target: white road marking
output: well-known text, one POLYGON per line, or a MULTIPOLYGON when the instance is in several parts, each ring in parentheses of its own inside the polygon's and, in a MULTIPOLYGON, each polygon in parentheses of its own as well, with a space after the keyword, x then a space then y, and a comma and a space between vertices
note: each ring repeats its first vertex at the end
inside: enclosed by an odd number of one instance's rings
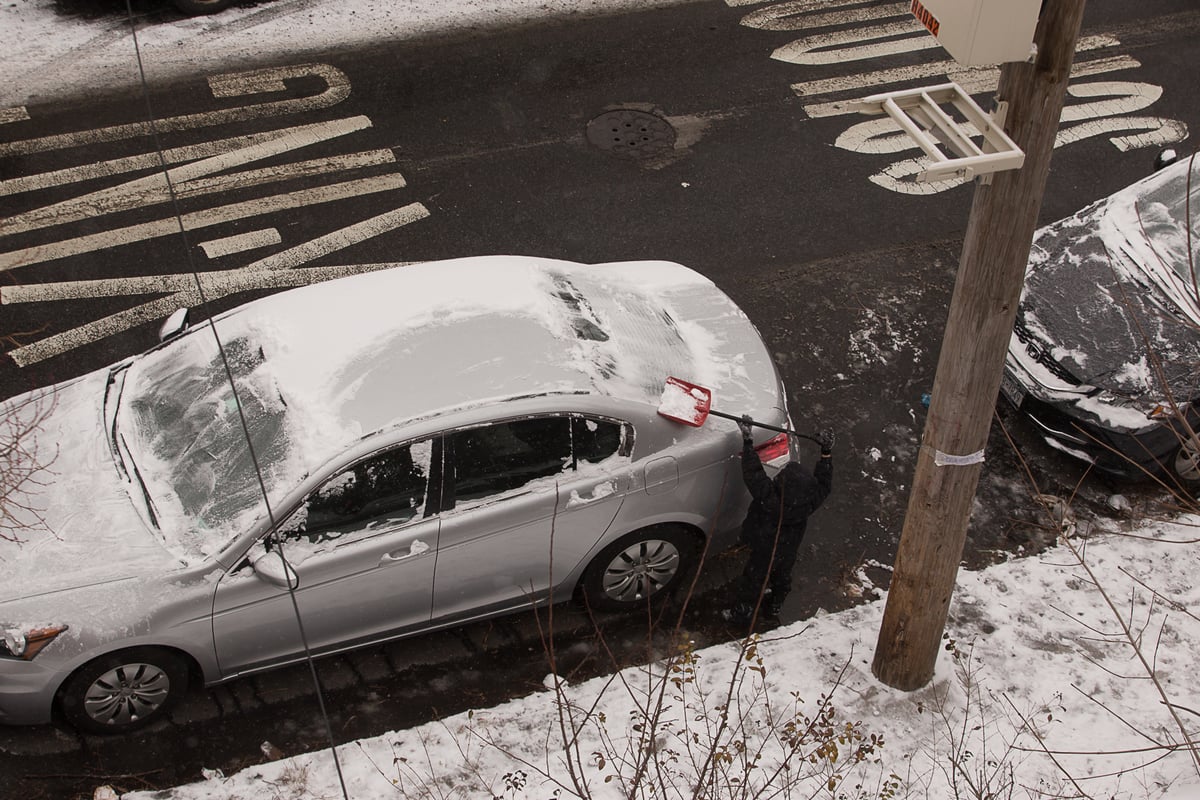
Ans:
POLYGON ((812 35, 795 40, 777 49, 772 53, 771 58, 788 63, 807 66, 844 63, 850 61, 875 59, 891 55, 909 53, 940 47, 939 43, 915 20, 911 20, 812 35), (899 39, 892 37, 907 36, 899 39))
POLYGON ((228 175, 189 180, 177 186, 176 191, 179 197, 192 197, 305 177, 310 177, 338 172, 347 172, 375 166, 395 163, 395 157, 391 150, 381 149, 328 157, 239 172, 228 175))
MULTIPOLYGON (((861 0, 793 0, 756 8, 741 19, 742 26, 771 31, 813 31, 773 51, 771 58, 803 66, 851 62, 922 51, 940 46, 908 12, 908 2, 864 6, 861 0), (894 21, 871 25, 845 25, 887 19, 894 21)), ((1055 146, 1105 134, 1118 150, 1166 145, 1187 138, 1187 126, 1179 121, 1153 116, 1129 116, 1157 101, 1162 89, 1145 83, 1111 83, 1073 84, 1072 96, 1107 98, 1099 101, 1067 106, 1055 146)), ((888 84, 913 84, 925 79, 942 76, 961 85, 970 95, 994 91, 999 83, 999 67, 967 68, 950 59, 931 63, 881 69, 794 83, 791 87, 796 96, 813 98, 841 94, 853 95, 845 99, 806 104, 802 109, 811 119, 859 113, 854 102, 873 88, 888 84)), ((860 153, 886 153, 916 150, 914 143, 887 117, 854 124, 835 140, 838 147, 860 153)), ((904 194, 934 194, 962 184, 962 179, 920 184, 912 178, 924 169, 924 159, 909 158, 892 164, 868 179, 884 188, 904 194)), ((1129 56, 1117 55, 1076 62, 1072 70, 1073 79, 1141 67, 1140 63, 1129 56)), ((1120 46, 1119 38, 1111 33, 1081 37, 1076 52, 1120 46)), ((725 0, 728 7, 759 6, 762 0, 725 0)))
POLYGON ((183 214, 180 219, 169 217, 149 222, 61 241, 44 244, 0 254, 0 272, 66 257, 176 234, 182 225, 186 230, 195 230, 245 218, 401 188, 407 185, 404 178, 397 174, 350 181, 266 197, 183 214))
POLYGON ((1098 136, 1105 136, 1121 131, 1146 131, 1134 136, 1110 137, 1109 141, 1122 153, 1137 148, 1159 146, 1179 141, 1187 136, 1187 126, 1181 122, 1154 116, 1130 116, 1135 112, 1148 108, 1162 96, 1163 88, 1151 84, 1135 82, 1098 82, 1068 86, 1068 93, 1072 98, 1108 98, 1100 101, 1071 105, 1064 108, 1061 125, 1056 138, 1056 147, 1098 136), (1066 124, 1083 121, 1076 125, 1066 124))
MULTIPOLYGON (((263 86, 282 88, 284 79, 312 76, 323 78, 327 88, 319 94, 301 98, 276 101, 164 118, 155 120, 154 130, 160 133, 207 127, 268 117, 307 112, 334 105, 346 98, 350 92, 349 80, 340 70, 326 64, 307 64, 210 77, 210 86, 221 87, 219 97, 253 94, 264 91, 263 86)), ((152 129, 144 121, 101 128, 0 143, 0 157, 29 154, 149 135, 152 129)))
MULTIPOLYGON (((169 149, 162 154, 150 152, 0 181, 0 195, 8 196, 103 178, 145 172, 144 176, 0 220, 0 235, 22 233, 110 214, 155 206, 169 201, 172 188, 179 197, 203 196, 228 190, 395 164, 395 154, 386 148, 340 154, 249 169, 238 169, 371 127, 370 119, 362 116, 281 129, 169 149)), ((178 308, 251 290, 286 288, 406 263, 297 268, 328 255, 430 216, 422 203, 411 203, 258 259, 239 269, 10 286, 0 290, 0 304, 49 302, 107 297, 159 296, 122 311, 15 349, 8 354, 19 367, 32 364, 165 316, 178 308)), ((0 254, 0 272, 272 213, 404 188, 407 182, 399 173, 339 182, 196 211, 0 254)), ((348 95, 350 87, 345 75, 329 65, 318 64, 211 76, 208 84, 215 99, 285 92, 287 79, 309 76, 323 77, 327 88, 317 95, 156 120, 156 131, 175 131, 310 111, 338 103, 348 95)), ((0 144, 0 157, 33 153, 129 138, 150 132, 141 122, 0 144)), ((208 259, 214 259, 282 244, 280 230, 272 227, 205 241, 198 245, 208 259)), ((24 109, 0 111, 0 123, 29 118, 24 109)))
POLYGON ((202 301, 195 279, 198 273, 204 299, 212 301, 247 290, 296 286, 395 265, 380 264, 317 268, 293 269, 311 260, 427 217, 429 213, 423 204, 414 203, 355 224, 257 261, 241 269, 114 279, 0 287, 0 304, 36 302, 104 296, 119 296, 166 292, 171 294, 18 348, 7 353, 19 366, 24 367, 170 314, 179 307, 195 305, 202 301))
MULTIPOLYGON (((799 97, 851 93, 860 96, 877 87, 890 84, 913 84, 927 78, 942 78, 960 84, 968 94, 978 94, 996 89, 999 79, 999 68, 992 66, 964 67, 951 59, 927 64, 888 69, 793 84, 791 88, 799 97)), ((1075 78, 1140 67, 1141 63, 1131 57, 1121 55, 1074 62, 1071 75, 1075 78)), ((805 105, 804 110, 809 116, 815 118, 858 113, 851 105, 858 97, 846 100, 805 105)), ((1120 44, 1109 37, 1089 37, 1081 42, 1079 53, 1120 44)))
MULTIPOLYGON (((183 193, 188 182, 241 165, 268 158, 369 127, 371 123, 368 117, 360 117, 289 128, 272 138, 194 162, 170 168, 165 173, 159 172, 18 215, 0 222, 0 235, 10 235, 53 225, 70 223, 99 215, 164 203, 171 199, 167 178, 183 193)), ((212 192, 228 188, 229 182, 214 186, 212 192)))
POLYGON ((4 108, 0 109, 0 124, 7 124, 31 119, 25 106, 18 106, 16 107, 4 108))
POLYGON ((895 17, 904 17, 911 19, 908 2, 903 2, 871 7, 849 7, 829 13, 830 3, 826 0, 801 0, 797 2, 787 2, 754 11, 744 17, 739 23, 744 26, 758 29, 776 31, 794 31, 895 17))
POLYGON ((199 243, 199 246, 207 258, 211 260, 234 254, 282 243, 281 237, 276 227, 259 230, 199 243))
POLYGON ((0 181, 0 196, 32 191, 122 174, 161 168, 162 163, 173 164, 188 162, 252 146, 275 139, 297 128, 283 128, 248 135, 210 141, 188 146, 164 149, 161 161, 158 153, 152 152, 103 161, 0 181))

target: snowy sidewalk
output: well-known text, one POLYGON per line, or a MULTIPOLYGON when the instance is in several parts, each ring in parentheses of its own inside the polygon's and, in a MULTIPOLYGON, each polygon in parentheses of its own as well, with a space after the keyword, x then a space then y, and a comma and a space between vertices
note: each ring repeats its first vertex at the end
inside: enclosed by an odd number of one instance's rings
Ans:
MULTIPOLYGON (((735 642, 708 648, 676 663, 677 671, 630 669, 617 681, 599 679, 561 688, 561 704, 548 675, 546 691, 493 708, 339 747, 349 797, 359 800, 430 797, 576 797, 561 733, 560 708, 568 707, 580 734, 574 773, 595 798, 627 797, 640 737, 651 728, 654 756, 647 768, 648 784, 633 796, 650 797, 650 787, 668 787, 665 797, 689 797, 699 762, 716 745, 718 778, 701 796, 734 796, 735 781, 747 781, 769 796, 828 796, 920 798, 1082 796, 1113 798, 1200 798, 1200 779, 1194 754, 1179 745, 1182 726, 1193 740, 1200 738, 1200 692, 1194 680, 1200 631, 1200 590, 1193 581, 1200 565, 1194 518, 1178 524, 1146 524, 1132 536, 1105 534, 1070 541, 1088 568, 1065 546, 959 577, 946 643, 933 685, 910 694, 878 684, 869 669, 884 602, 880 601, 773 630, 748 654, 735 642), (733 726, 718 734, 723 703, 736 668, 741 680, 728 705, 733 726), (645 719, 665 686, 666 711, 656 725, 645 719), (1141 656, 1118 634, 1124 624, 1141 642, 1141 656), (746 754, 760 756, 753 770, 745 767, 746 754), (1114 605, 1111 609, 1096 587, 1103 588, 1114 605)), ((327 749, 221 775, 165 793, 133 793, 125 800, 233 800, 246 797, 339 798, 343 795, 327 749)))

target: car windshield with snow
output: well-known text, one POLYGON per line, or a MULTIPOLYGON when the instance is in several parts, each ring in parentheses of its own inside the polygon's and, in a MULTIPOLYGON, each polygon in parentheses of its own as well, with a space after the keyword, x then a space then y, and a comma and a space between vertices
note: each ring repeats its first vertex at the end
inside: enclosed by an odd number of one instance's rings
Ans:
POLYGON ((1124 477, 1152 477, 1172 487, 1195 493, 1200 487, 1197 403, 1200 399, 1200 290, 1195 266, 1200 250, 1200 175, 1193 157, 1167 167, 1069 217, 1037 231, 1001 385, 1003 395, 1033 421, 1049 445, 1088 462, 1104 473, 1124 477))
MULTIPOLYGON (((740 436, 735 423, 714 418, 698 428, 677 423, 658 413, 667 377, 680 375, 711 389, 721 404, 777 427, 788 423, 783 387, 760 336, 743 313, 705 277, 666 261, 585 265, 519 257, 486 257, 391 268, 272 295, 231 310, 111 367, 6 401, 2 413, 31 421, 30 458, 53 466, 19 503, 26 525, 0 593, 0 723, 45 723, 59 716, 86 732, 126 732, 161 718, 192 681, 210 685, 305 658, 296 609, 310 650, 320 655, 572 598, 598 610, 634 609, 669 596, 708 554, 730 544, 749 502, 739 477, 740 436)), ((787 437, 759 434, 760 453, 776 469, 787 460, 787 437)))

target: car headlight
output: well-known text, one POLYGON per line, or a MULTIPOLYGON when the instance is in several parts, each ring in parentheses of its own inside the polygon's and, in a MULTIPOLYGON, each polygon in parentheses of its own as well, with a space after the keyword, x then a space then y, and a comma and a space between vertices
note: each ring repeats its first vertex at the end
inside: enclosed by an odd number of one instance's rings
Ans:
POLYGON ((23 629, 15 628, 4 630, 0 638, 0 658, 8 658, 30 661, 59 635, 69 628, 65 625, 53 625, 23 629))
POLYGON ((1146 414, 1146 418, 1152 420, 1163 421, 1182 418, 1189 405, 1185 402, 1174 403, 1166 400, 1155 404, 1146 414))

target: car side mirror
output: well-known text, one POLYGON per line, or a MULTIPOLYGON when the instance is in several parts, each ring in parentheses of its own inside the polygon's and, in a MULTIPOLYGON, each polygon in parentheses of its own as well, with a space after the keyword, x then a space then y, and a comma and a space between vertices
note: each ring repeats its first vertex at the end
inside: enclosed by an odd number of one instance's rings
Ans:
POLYGON ((297 573, 278 551, 268 551, 256 557, 251 562, 251 566, 257 576, 272 585, 291 590, 298 588, 299 584, 299 578, 297 573))
POLYGON ((189 325, 189 308, 180 308, 171 314, 164 322, 160 328, 159 333, 159 338, 160 342, 164 342, 171 338, 179 335, 188 329, 189 325))
POLYGON ((1178 154, 1176 150, 1172 148, 1168 148, 1161 151, 1156 157, 1154 163, 1154 171, 1158 171, 1174 163, 1178 160, 1178 154))

